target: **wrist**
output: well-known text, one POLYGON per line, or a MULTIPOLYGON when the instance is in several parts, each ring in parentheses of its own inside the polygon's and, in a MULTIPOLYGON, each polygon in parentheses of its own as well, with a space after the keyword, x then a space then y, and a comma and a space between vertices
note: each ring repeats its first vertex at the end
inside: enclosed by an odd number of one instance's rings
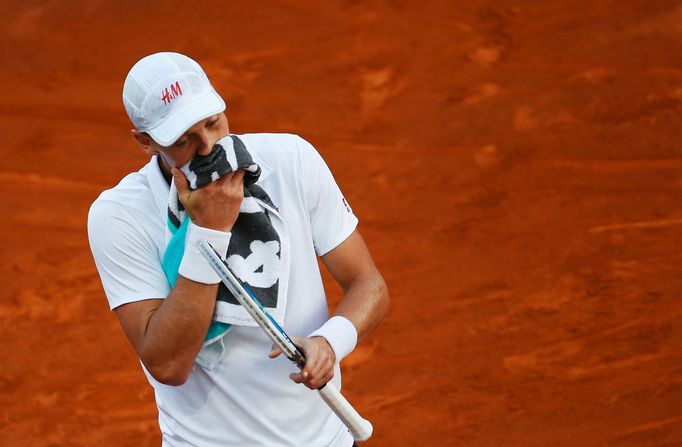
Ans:
POLYGON ((357 330, 350 320, 342 316, 333 316, 319 328, 310 334, 309 337, 323 337, 331 347, 335 355, 337 363, 353 351, 357 343, 357 330))
POLYGON ((187 232, 187 236, 185 242, 185 249, 178 273, 184 277, 193 281, 206 284, 216 284, 221 282, 220 278, 204 257, 198 247, 197 242, 203 239, 207 241, 219 255, 221 259, 225 259, 231 237, 231 233, 203 227, 190 222, 187 232))
POLYGON ((223 233, 230 233, 231 231, 232 225, 216 224, 210 222, 206 222, 196 221, 192 220, 192 224, 202 229, 215 231, 223 233))

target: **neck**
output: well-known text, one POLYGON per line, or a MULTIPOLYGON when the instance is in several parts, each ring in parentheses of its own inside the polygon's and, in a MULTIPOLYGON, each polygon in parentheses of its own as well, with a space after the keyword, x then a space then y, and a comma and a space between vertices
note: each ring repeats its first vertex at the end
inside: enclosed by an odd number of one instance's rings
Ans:
POLYGON ((166 182, 170 185, 172 181, 172 176, 171 172, 170 167, 168 167, 163 159, 160 155, 157 155, 157 162, 160 169, 166 182))

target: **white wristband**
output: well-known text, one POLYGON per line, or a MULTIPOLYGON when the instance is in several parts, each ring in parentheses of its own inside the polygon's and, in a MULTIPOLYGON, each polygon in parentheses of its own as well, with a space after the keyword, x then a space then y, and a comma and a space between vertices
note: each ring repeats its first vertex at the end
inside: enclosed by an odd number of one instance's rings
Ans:
POLYGON ((357 331, 351 321, 344 317, 340 316, 333 316, 318 329, 310 334, 308 337, 320 336, 326 339, 334 352, 337 363, 353 351, 357 343, 357 331))
POLYGON ((206 284, 216 284, 221 282, 220 278, 201 253, 197 244, 200 239, 206 239, 224 261, 231 237, 231 233, 206 228, 198 226, 190 222, 187 231, 187 236, 185 242, 185 249, 178 273, 184 277, 193 281, 206 284))

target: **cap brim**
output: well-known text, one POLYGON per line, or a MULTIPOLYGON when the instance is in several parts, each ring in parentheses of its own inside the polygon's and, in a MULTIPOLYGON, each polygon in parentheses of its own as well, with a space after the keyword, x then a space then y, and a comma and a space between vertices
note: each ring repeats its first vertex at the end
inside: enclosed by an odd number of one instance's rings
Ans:
POLYGON ((188 104, 184 104, 171 114, 155 128, 146 130, 156 143, 164 147, 170 146, 185 132, 192 126, 198 122, 225 110, 226 106, 224 101, 215 91, 211 91, 188 104))

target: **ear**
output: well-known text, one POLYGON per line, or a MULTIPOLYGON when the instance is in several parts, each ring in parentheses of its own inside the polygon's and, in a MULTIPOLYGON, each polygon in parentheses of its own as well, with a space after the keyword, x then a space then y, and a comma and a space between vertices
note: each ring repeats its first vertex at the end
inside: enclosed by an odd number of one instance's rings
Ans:
POLYGON ((153 142, 151 138, 148 134, 141 132, 135 129, 131 129, 131 135, 134 137, 141 149, 151 157, 151 156, 159 154, 159 152, 154 146, 153 142))

